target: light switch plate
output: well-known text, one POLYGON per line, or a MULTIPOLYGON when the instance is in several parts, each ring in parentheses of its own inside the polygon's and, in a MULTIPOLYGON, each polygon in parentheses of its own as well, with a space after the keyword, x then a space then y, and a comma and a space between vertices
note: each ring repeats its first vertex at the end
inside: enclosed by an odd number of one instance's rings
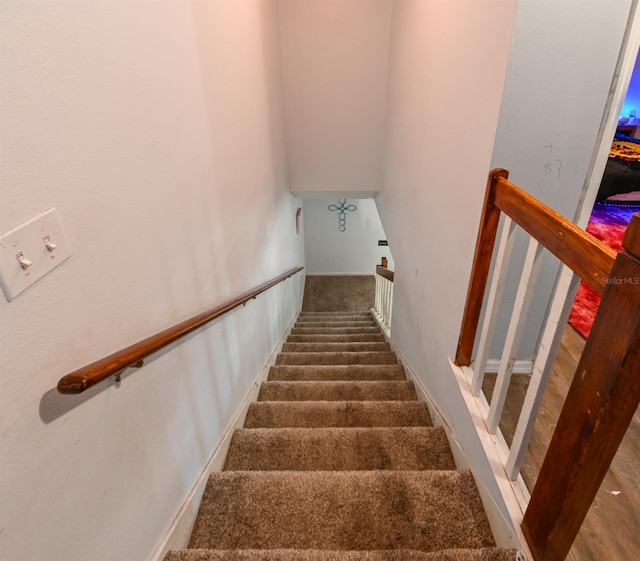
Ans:
POLYGON ((56 210, 52 208, 27 222, 0 235, 0 284, 9 302, 71 256, 70 248, 62 230, 56 210), (18 259, 19 254, 23 254, 23 262, 32 262, 25 269, 18 259), (54 249, 48 250, 45 240, 47 236, 51 244, 55 245, 54 249))

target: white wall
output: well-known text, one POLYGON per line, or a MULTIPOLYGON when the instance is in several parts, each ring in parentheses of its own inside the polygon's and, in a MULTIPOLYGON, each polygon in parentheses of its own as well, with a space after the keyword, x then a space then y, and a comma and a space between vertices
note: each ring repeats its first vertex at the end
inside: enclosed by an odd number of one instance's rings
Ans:
MULTIPOLYGON (((511 181, 572 221, 576 216, 597 147, 597 137, 612 83, 631 4, 631 0, 617 0, 613 2, 574 0, 519 0, 513 41, 491 165, 508 169, 511 181)), ((558 269, 557 259, 546 256, 531 307, 530 320, 522 342, 520 356, 525 359, 533 354, 558 269)), ((528 236, 523 235, 518 242, 515 258, 504 298, 510 303, 514 299, 528 236)), ((498 334, 505 334, 510 310, 508 305, 500 311, 498 334)), ((586 203, 590 210, 596 196, 594 192, 586 203)), ((497 335, 494 355, 503 336, 497 335)))
POLYGON ((506 71, 516 2, 496 0, 443 2, 418 0, 396 0, 393 13, 385 187, 377 203, 395 260, 393 338, 432 397, 473 465, 476 474, 502 510, 506 510, 475 432, 448 361, 455 353, 470 268, 506 71))
POLYGON ((347 204, 356 206, 356 211, 346 213, 346 228, 344 232, 339 231, 337 213, 328 210, 329 205, 338 205, 338 199, 324 200, 304 200, 303 212, 306 270, 307 274, 357 274, 374 275, 376 264, 380 264, 383 256, 388 257, 388 267, 393 271, 394 265, 389 246, 378 246, 378 241, 386 238, 375 203, 373 199, 348 199, 347 204))
POLYGON ((604 2, 597 0, 519 0, 513 42, 491 165, 509 169, 511 180, 568 218, 573 219, 595 149, 596 138, 603 116, 630 9, 631 0, 604 2))
POLYGON ((73 250, 72 258, 9 304, 0 296, 0 558, 30 561, 140 561, 148 559, 191 489, 233 415, 300 304, 302 275, 151 358, 141 371, 128 375, 118 389, 106 382, 79 397, 58 395, 54 389, 60 376, 303 263, 303 236, 295 235, 295 212, 300 203, 288 193, 279 112, 280 97, 275 3, 269 0, 186 2, 160 0, 153 2, 31 2, 4 0, 0 14, 3 53, 0 80, 2 84, 2 186, 0 190, 0 232, 11 228, 55 205, 73 250))
POLYGON ((390 76, 388 143, 384 192, 376 202, 396 260, 393 337, 419 376, 454 432, 481 481, 505 513, 498 492, 461 401, 446 358, 455 352, 487 174, 493 165, 511 169, 511 178, 548 204, 572 217, 578 204, 602 118, 629 9, 629 2, 563 2, 524 0, 516 1, 462 1, 448 3, 416 0, 397 0, 394 6, 390 76), (562 160, 563 166, 558 172, 556 159, 562 160), (492 155, 493 134, 498 130, 492 155))
POLYGON ((342 192, 343 197, 369 197, 376 193, 382 186, 390 21, 392 0, 279 0, 285 125, 291 189, 299 196, 306 196, 307 191, 342 192))
MULTIPOLYGON (((629 124, 638 122, 638 116, 640 113, 640 57, 637 53, 629 83, 628 88, 620 113, 619 117, 628 117, 631 111, 635 111, 636 115, 635 121, 631 120, 629 124)), ((636 135, 639 133, 636 129, 636 135)))

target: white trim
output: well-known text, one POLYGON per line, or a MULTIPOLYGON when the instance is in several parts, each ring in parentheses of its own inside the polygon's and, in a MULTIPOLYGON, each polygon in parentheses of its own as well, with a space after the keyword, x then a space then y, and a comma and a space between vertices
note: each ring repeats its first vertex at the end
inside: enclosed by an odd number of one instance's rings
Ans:
POLYGON ((301 310, 298 310, 275 347, 267 362, 258 375, 234 416, 225 430, 218 444, 173 521, 165 533, 151 556, 149 561, 162 561, 169 550, 179 550, 187 547, 203 494, 209 477, 211 473, 222 471, 232 436, 235 430, 243 427, 249 406, 257 397, 261 383, 267 379, 270 369, 275 363, 277 355, 281 352, 282 346, 288 337, 301 310))
POLYGON ((493 435, 490 434, 484 420, 489 407, 482 393, 476 399, 471 390, 470 381, 473 373, 469 367, 457 367, 450 358, 450 366, 458 384, 487 459, 493 472, 494 477, 510 516, 511 521, 506 521, 492 501, 485 499, 482 493, 489 495, 481 485, 478 486, 496 542, 500 544, 505 542, 498 541, 507 538, 518 544, 510 546, 520 549, 520 555, 527 559, 533 559, 525 537, 521 529, 521 524, 530 495, 520 475, 516 481, 510 481, 504 467, 507 458, 508 448, 500 430, 493 435), (504 524, 510 523, 513 533, 506 536, 501 534, 505 529, 499 525, 500 521, 504 524), (485 407, 480 407, 483 400, 485 407))
POLYGON ((487 425, 492 435, 496 433, 503 410, 512 375, 512 366, 523 335, 536 281, 540 269, 544 247, 536 239, 530 238, 520 281, 513 308, 505 341, 500 365, 491 401, 489 413, 487 419, 487 425))
POLYGON ((390 329, 386 325, 382 317, 375 308, 371 308, 370 311, 375 320, 390 344, 393 346, 393 343, 391 339, 390 329))
MULTIPOLYGON (((512 374, 520 374, 531 375, 533 370, 533 360, 529 359, 530 360, 516 360, 513 365, 512 374)), ((500 359, 488 359, 486 365, 485 369, 485 373, 493 373, 497 374, 499 369, 500 363, 500 359)))
MULTIPOLYGON (((500 306, 503 299, 504 288, 513 250, 517 225, 506 213, 503 220, 502 230, 495 261, 495 265, 485 308, 486 310, 483 322, 475 360, 473 365, 474 375, 472 382, 472 390, 475 396, 481 392, 485 374, 487 372, 488 354, 492 345, 500 306)), ((496 369, 490 371, 498 373, 499 368, 499 359, 496 369)))

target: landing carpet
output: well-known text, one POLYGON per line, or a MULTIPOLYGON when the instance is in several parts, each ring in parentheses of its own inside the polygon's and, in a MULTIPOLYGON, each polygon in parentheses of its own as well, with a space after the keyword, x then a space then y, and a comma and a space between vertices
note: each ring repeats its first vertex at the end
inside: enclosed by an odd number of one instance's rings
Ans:
MULTIPOLYGON (((623 204, 595 203, 586 231, 618 252, 622 251, 622 240, 633 215, 640 211, 640 204, 623 204)), ((600 303, 601 297, 596 291, 581 281, 568 322, 584 339, 588 338, 596 314, 600 303)))

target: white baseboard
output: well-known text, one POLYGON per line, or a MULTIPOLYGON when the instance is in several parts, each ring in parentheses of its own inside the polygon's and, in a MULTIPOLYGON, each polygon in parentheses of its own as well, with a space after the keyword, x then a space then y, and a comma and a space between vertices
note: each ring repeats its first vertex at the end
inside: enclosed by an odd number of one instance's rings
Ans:
POLYGON ((169 550, 179 550, 187 547, 203 494, 210 474, 222 471, 231 439, 235 430, 243 427, 249 406, 257 397, 261 383, 267 379, 269 372, 288 337, 300 311, 298 310, 290 324, 283 334, 267 362, 253 383, 249 391, 224 432, 218 444, 172 523, 151 556, 150 561, 162 561, 169 550))
POLYGON ((383 332, 387 340, 392 344, 390 329, 384 322, 382 317, 375 308, 371 308, 370 311, 372 315, 378 324, 378 325, 383 332))

